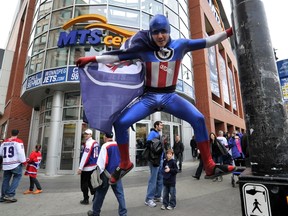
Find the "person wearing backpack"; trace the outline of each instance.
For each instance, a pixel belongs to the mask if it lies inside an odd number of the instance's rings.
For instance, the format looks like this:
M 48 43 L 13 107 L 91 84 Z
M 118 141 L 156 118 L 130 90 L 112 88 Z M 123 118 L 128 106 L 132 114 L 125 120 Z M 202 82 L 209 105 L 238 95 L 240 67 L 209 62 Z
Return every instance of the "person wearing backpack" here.
M 148 181 L 147 192 L 145 200 L 145 205 L 149 206 L 150 207 L 155 207 L 158 205 L 154 202 L 162 202 L 163 176 L 161 170 L 162 170 L 163 158 L 163 146 L 161 145 L 161 149 L 159 151 L 159 143 L 161 144 L 160 138 L 160 133 L 158 132 L 162 131 L 163 125 L 164 124 L 160 121 L 156 121 L 154 124 L 154 128 L 151 129 L 149 134 L 148 135 L 146 144 L 150 150 L 148 158 L 148 164 L 150 171 L 150 176 Z

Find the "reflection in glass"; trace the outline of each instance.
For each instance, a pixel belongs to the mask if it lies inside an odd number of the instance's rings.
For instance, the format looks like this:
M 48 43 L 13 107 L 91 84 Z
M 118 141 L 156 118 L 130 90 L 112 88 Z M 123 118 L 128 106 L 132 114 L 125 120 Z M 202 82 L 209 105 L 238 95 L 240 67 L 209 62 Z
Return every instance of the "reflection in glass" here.
M 94 4 L 107 3 L 107 0 L 76 0 L 76 4 Z
M 57 67 L 61 66 L 65 66 L 67 65 L 68 53 L 69 49 L 67 48 L 63 48 L 59 49 L 54 49 L 47 51 L 45 66 L 45 69 Z
M 73 92 L 71 93 L 67 93 L 65 94 L 64 105 L 65 107 L 70 106 L 79 106 L 80 100 L 80 92 Z
M 154 0 L 141 0 L 141 9 L 146 12 L 154 15 L 157 14 L 163 14 L 163 7 L 161 3 Z
M 148 124 L 140 123 L 136 123 L 136 147 L 135 151 L 136 159 L 136 167 L 147 166 L 147 160 L 142 157 L 142 154 L 144 150 L 147 136 L 148 136 Z
M 161 112 L 161 120 L 164 121 L 171 121 L 171 115 L 169 113 Z
M 49 19 L 50 17 L 51 16 L 47 15 L 37 22 L 35 32 L 35 36 L 36 36 L 43 33 L 44 32 L 48 30 Z M 33 37 L 33 34 L 30 36 Z
M 74 147 L 75 143 L 76 125 L 77 124 L 64 124 L 63 132 L 63 136 L 62 143 L 61 153 L 60 170 L 72 170 L 73 168 Z
M 42 143 L 42 147 L 41 151 L 42 155 L 42 158 L 40 166 L 43 169 L 47 168 L 46 167 L 47 152 L 47 148 L 49 140 L 50 132 L 50 128 L 49 126 L 45 126 L 44 129 L 44 135 Z
M 51 24 L 51 28 L 55 27 L 59 27 L 61 26 L 72 18 L 72 7 L 58 11 L 52 13 Z
M 59 1 L 52 1 L 54 2 L 53 5 L 53 9 L 56 9 L 72 5 L 74 1 L 75 0 L 59 0 L 61 1 L 57 0 Z
M 63 111 L 63 120 L 77 120 L 79 115 L 79 109 L 78 107 L 75 107 L 71 108 L 64 108 Z
M 31 58 L 31 62 L 30 66 L 29 75 L 40 71 L 43 69 L 43 61 L 44 53 L 42 52 L 43 53 L 39 53 L 39 54 L 34 56 Z
M 49 0 L 47 1 L 43 4 L 41 4 L 39 9 L 38 18 L 39 19 L 44 16 L 51 12 L 52 0 Z
M 33 50 L 32 51 L 32 55 L 36 54 L 36 53 L 41 51 L 45 49 L 46 43 L 46 37 L 47 33 L 44 34 L 38 37 L 34 40 Z
M 139 9 L 140 7 L 140 1 L 138 0 L 109 0 L 109 4 L 112 5 L 112 4 L 115 5 L 123 7 L 131 8 L 135 9 Z
M 120 8 L 111 6 L 110 8 L 109 6 L 108 17 L 108 22 L 110 23 L 122 25 L 139 28 L 140 22 L 140 13 L 141 12 L 132 10 Z
M 56 47 L 58 42 L 59 36 L 61 31 L 62 31 L 64 30 L 60 28 L 58 29 L 52 30 L 49 32 L 48 47 L 48 48 L 55 47 Z
M 106 17 L 107 13 L 107 6 L 76 6 L 75 11 L 74 17 L 77 17 L 81 15 L 90 14 L 97 14 L 102 15 Z M 91 22 L 95 22 L 95 20 L 91 20 L 93 21 L 88 21 Z

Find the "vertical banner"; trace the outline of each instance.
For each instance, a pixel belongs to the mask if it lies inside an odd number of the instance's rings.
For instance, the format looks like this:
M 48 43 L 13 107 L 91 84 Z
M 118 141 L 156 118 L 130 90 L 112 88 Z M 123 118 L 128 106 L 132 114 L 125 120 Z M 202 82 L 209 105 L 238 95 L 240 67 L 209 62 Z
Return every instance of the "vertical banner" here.
M 231 88 L 230 91 L 231 89 L 232 102 L 232 106 L 234 110 L 237 110 L 236 98 L 235 85 L 233 77 L 233 74 L 230 68 L 228 68 L 230 83 Z
M 212 93 L 219 97 L 220 97 L 220 92 L 218 80 L 218 74 L 216 61 L 216 57 L 215 46 L 208 48 L 209 67 L 210 69 L 210 81 L 211 89 Z
M 229 92 L 227 77 L 225 61 L 223 57 L 222 57 L 220 53 L 218 55 L 219 71 L 220 69 L 219 73 L 222 86 L 223 98 L 224 102 L 229 105 L 230 105 Z

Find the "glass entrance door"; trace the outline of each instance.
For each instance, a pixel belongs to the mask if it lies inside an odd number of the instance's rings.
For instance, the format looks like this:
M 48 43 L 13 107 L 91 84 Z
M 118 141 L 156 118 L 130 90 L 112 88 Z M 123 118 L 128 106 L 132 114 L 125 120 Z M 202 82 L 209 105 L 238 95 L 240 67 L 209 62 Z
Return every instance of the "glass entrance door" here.
M 146 141 L 148 134 L 149 128 L 148 123 L 136 123 L 136 142 L 135 151 L 136 159 L 135 157 L 136 167 L 140 167 L 147 166 L 147 160 L 142 157 L 142 153 L 144 150 Z
M 65 172 L 63 173 L 69 173 L 73 174 L 74 172 L 74 167 L 75 149 L 76 131 L 76 123 L 66 123 L 68 124 L 63 124 L 63 130 L 62 139 L 61 148 L 60 166 L 60 170 L 63 171 Z

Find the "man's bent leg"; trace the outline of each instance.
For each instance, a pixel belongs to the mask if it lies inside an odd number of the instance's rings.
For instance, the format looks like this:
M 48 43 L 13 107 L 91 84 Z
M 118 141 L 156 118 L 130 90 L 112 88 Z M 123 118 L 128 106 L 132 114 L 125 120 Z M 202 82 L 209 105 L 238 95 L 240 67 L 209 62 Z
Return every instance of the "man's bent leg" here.
M 114 123 L 114 127 L 116 135 L 116 140 L 118 144 L 120 155 L 121 160 L 119 166 L 111 176 L 110 180 L 110 184 L 114 184 L 125 175 L 132 169 L 134 165 L 133 164 L 130 160 L 129 153 L 129 137 L 128 128 L 136 122 L 144 118 L 154 112 L 154 111 L 150 109 L 151 102 L 147 102 L 147 100 L 151 100 L 147 97 L 143 96 L 140 100 L 135 103 L 130 107 L 126 108 L 126 109 L 121 115 L 118 120 Z
M 205 119 L 202 113 L 200 113 L 198 109 L 192 104 L 185 99 L 176 94 L 175 94 L 167 101 L 170 101 L 166 107 L 165 107 L 164 111 L 168 112 L 176 117 L 184 120 L 188 122 L 193 127 L 198 148 L 200 151 L 201 156 L 205 170 L 207 178 L 213 178 L 217 176 L 224 175 L 230 173 L 236 169 L 232 166 L 222 165 L 218 165 L 216 166 L 212 158 L 210 150 L 210 146 L 207 129 L 205 123 Z

